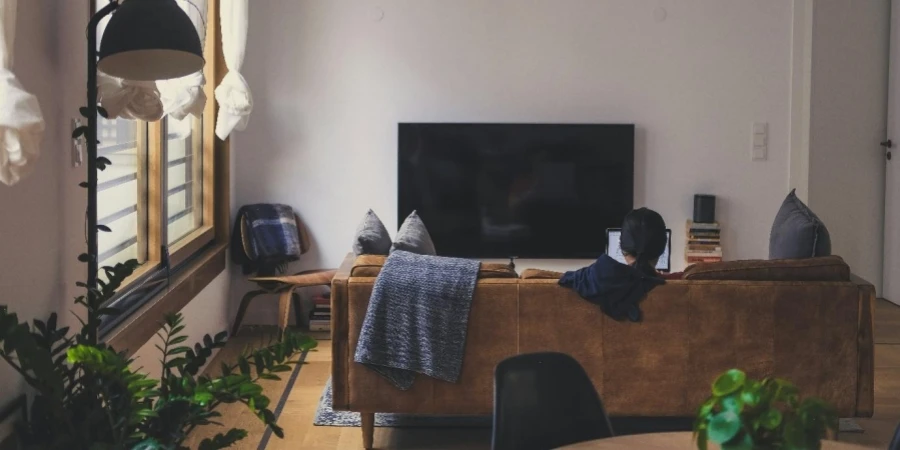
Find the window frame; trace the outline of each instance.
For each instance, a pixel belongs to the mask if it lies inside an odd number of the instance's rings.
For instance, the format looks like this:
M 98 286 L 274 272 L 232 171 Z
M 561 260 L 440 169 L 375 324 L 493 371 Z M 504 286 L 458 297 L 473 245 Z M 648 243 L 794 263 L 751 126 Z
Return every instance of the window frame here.
M 111 304 L 127 299 L 121 315 L 103 327 L 101 337 L 116 349 L 131 354 L 153 336 L 167 313 L 180 310 L 226 268 L 225 251 L 229 237 L 230 204 L 229 140 L 219 140 L 215 134 L 215 122 L 218 111 L 213 90 L 221 81 L 226 71 L 221 45 L 221 32 L 219 28 L 219 16 L 220 0 L 207 0 L 208 12 L 204 42 L 207 59 L 204 69 L 206 81 L 204 91 L 208 100 L 203 112 L 201 133 L 192 133 L 192 140 L 201 139 L 202 170 L 193 171 L 202 175 L 201 185 L 202 206 L 200 226 L 170 246 L 166 246 L 168 225 L 166 180 L 168 166 L 165 153 L 166 137 L 165 117 L 161 121 L 146 123 L 146 173 L 160 176 L 147 176 L 146 191 L 146 262 L 126 282 Z M 91 0 L 90 13 L 94 12 L 96 0 Z

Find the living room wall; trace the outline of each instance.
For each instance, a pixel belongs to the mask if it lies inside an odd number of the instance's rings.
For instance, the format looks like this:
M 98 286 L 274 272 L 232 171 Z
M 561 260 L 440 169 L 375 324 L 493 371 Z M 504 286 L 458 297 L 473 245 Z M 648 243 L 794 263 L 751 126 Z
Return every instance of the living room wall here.
M 61 279 L 62 231 L 59 226 L 61 196 L 59 176 L 60 166 L 52 153 L 61 142 L 55 131 L 60 125 L 52 107 L 52 100 L 58 92 L 54 72 L 53 53 L 45 51 L 55 46 L 54 36 L 44 31 L 54 29 L 52 9 L 56 6 L 49 1 L 18 2 L 18 22 L 29 26 L 18 26 L 15 50 L 15 73 L 25 89 L 37 96 L 42 105 L 47 132 L 43 139 L 42 158 L 34 167 L 34 172 L 14 186 L 0 185 L 0 280 L 0 305 L 6 304 L 22 318 L 37 317 L 45 318 L 50 312 L 60 310 L 63 289 Z M 0 410 L 21 393 L 23 384 L 18 374 L 4 363 L 0 363 Z M 0 442 L 11 430 L 11 423 L 2 423 L 0 427 Z
M 717 218 L 722 224 L 726 258 L 766 258 L 771 221 L 787 192 L 791 73 L 792 5 L 786 0 L 575 0 L 523 2 L 516 0 L 409 0 L 357 1 L 273 0 L 253 4 L 244 73 L 254 92 L 255 107 L 247 129 L 234 134 L 236 205 L 258 202 L 282 202 L 294 206 L 310 228 L 317 251 L 303 259 L 303 266 L 337 266 L 348 251 L 355 227 L 368 207 L 375 209 L 390 230 L 396 230 L 396 128 L 399 121 L 570 122 L 633 123 L 637 125 L 634 205 L 658 209 L 674 232 L 673 263 L 676 269 L 683 267 L 684 225 L 691 215 L 693 193 L 718 195 Z M 751 162 L 752 122 L 769 123 L 768 160 Z M 236 280 L 234 296 L 240 296 L 247 286 Z M 557 268 L 577 266 L 582 262 L 554 263 Z M 528 262 L 522 264 L 548 266 L 551 262 Z
M 70 313 L 73 297 L 82 291 L 73 284 L 85 278 L 85 266 L 75 258 L 85 249 L 83 221 L 86 201 L 83 190 L 76 186 L 86 178 L 84 168 L 71 166 L 69 119 L 78 116 L 78 108 L 85 103 L 85 33 L 89 9 L 86 2 L 61 2 L 57 0 L 19 1 L 14 71 L 26 90 L 36 95 L 41 106 L 46 124 L 41 157 L 35 166 L 35 172 L 15 186 L 0 185 L 0 304 L 6 304 L 22 318 L 44 318 L 55 310 L 65 326 L 78 326 L 78 322 Z M 224 271 L 183 309 L 192 343 L 207 333 L 214 334 L 227 328 L 228 292 L 231 283 L 229 271 Z M 0 410 L 20 395 L 24 386 L 15 372 L 0 361 Z M 137 364 L 153 370 L 157 359 L 151 342 L 137 353 L 146 357 Z M 11 432 L 11 423 L 0 424 L 0 442 Z

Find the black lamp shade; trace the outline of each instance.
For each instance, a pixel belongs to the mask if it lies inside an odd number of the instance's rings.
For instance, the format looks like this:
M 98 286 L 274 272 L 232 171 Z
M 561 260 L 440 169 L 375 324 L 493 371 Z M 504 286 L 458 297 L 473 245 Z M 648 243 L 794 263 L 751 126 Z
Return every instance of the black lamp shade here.
M 188 16 L 174 0 L 125 0 L 114 12 L 103 34 L 100 46 L 98 70 L 112 76 L 137 81 L 154 81 L 182 77 L 202 70 L 204 63 L 201 42 L 194 25 Z

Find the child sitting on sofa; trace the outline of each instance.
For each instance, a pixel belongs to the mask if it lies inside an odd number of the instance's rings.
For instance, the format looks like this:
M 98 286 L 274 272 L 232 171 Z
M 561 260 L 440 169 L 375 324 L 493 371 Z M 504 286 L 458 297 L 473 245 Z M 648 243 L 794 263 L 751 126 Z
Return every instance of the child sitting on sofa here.
M 627 264 L 622 264 L 605 254 L 600 257 L 590 266 L 574 271 L 566 272 L 559 281 L 560 285 L 573 289 L 583 298 L 600 306 L 604 313 L 616 320 L 640 321 L 641 313 L 638 303 L 655 287 L 665 283 L 665 278 L 680 278 L 680 274 L 661 275 L 655 268 L 658 260 L 664 252 L 667 244 L 666 226 L 662 217 L 656 212 L 647 208 L 639 208 L 627 214 L 622 226 L 621 241 L 620 245 L 626 260 Z

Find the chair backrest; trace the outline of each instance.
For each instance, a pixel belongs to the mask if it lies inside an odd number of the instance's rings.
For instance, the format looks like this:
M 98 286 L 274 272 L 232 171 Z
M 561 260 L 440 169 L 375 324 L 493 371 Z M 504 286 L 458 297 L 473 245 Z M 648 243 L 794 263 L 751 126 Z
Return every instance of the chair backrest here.
M 311 241 L 308 230 L 305 224 L 295 212 L 294 216 L 298 231 L 298 237 L 300 245 L 300 249 L 301 255 L 307 253 L 311 248 Z M 252 254 L 249 233 L 249 224 L 244 220 L 240 220 L 240 235 L 241 241 L 245 254 L 249 255 Z
M 900 450 L 900 424 L 898 424 L 890 444 L 888 448 L 888 450 Z
M 495 370 L 493 427 L 492 448 L 496 450 L 545 450 L 585 441 L 613 436 L 613 431 L 601 400 L 587 374 L 578 362 L 568 355 L 560 353 L 531 353 L 509 358 L 499 363 Z

